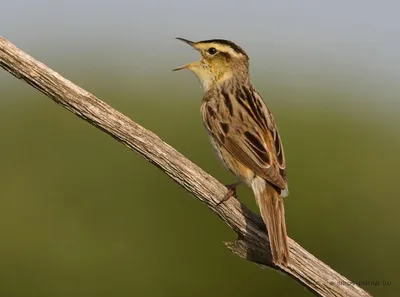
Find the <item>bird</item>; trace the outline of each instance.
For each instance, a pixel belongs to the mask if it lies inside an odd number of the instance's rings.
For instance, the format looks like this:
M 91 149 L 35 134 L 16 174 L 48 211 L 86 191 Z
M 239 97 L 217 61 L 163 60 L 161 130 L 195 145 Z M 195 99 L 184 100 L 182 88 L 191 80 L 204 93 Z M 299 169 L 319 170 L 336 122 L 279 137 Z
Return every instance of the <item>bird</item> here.
M 283 197 L 288 196 L 288 189 L 285 158 L 282 142 L 274 119 L 271 112 L 260 95 L 251 83 L 249 73 L 249 57 L 243 49 L 232 41 L 221 39 L 213 39 L 198 41 L 191 41 L 177 36 L 177 39 L 189 45 L 200 53 L 200 60 L 174 69 L 174 71 L 187 69 L 194 73 L 200 82 L 204 93 L 200 110 L 204 127 L 210 137 L 211 142 L 216 153 L 226 168 L 238 178 L 238 182 L 228 186 L 228 194 L 221 202 L 234 195 L 238 183 L 243 182 L 252 189 L 263 220 L 266 226 L 271 250 L 272 260 L 275 265 L 289 265 L 289 253 L 283 201 Z

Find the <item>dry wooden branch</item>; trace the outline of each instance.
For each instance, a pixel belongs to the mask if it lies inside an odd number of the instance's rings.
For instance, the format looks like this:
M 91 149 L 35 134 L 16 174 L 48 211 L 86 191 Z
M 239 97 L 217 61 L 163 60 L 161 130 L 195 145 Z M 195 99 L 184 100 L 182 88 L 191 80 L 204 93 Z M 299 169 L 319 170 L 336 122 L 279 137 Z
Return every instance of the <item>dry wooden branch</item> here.
M 0 36 L 0 66 L 16 77 L 23 80 L 43 93 L 57 103 L 108 134 L 158 167 L 170 177 L 205 204 L 231 228 L 238 234 L 238 240 L 226 243 L 228 248 L 242 258 L 280 270 L 289 275 L 319 296 L 371 296 L 365 291 L 338 273 L 309 253 L 293 240 L 289 239 L 291 263 L 288 267 L 278 267 L 273 265 L 269 249 L 268 239 L 264 224 L 259 215 L 253 213 L 236 199 L 232 198 L 217 207 L 217 202 L 223 198 L 227 191 L 224 186 L 151 132 L 145 129 L 94 96 L 58 74 L 19 49 L 5 39 Z

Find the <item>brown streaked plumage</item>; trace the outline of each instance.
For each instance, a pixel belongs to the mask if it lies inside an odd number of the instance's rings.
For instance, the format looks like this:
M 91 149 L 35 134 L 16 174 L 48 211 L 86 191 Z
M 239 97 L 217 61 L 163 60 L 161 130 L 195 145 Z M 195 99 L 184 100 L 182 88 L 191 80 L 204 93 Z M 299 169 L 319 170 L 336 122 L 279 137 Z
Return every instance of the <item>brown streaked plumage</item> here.
M 174 70 L 188 69 L 195 73 L 202 85 L 204 91 L 204 95 L 201 107 L 201 114 L 205 128 L 210 136 L 213 146 L 219 157 L 227 168 L 252 188 L 263 219 L 267 227 L 270 243 L 272 256 L 274 263 L 287 265 L 289 257 L 283 202 L 282 197 L 287 196 L 286 164 L 281 140 L 274 120 L 271 113 L 260 96 L 251 84 L 248 71 L 249 65 L 249 58 L 242 48 L 230 41 L 220 39 L 216 39 L 194 42 L 181 38 L 177 38 L 187 43 L 200 52 L 201 56 L 200 61 L 187 64 Z

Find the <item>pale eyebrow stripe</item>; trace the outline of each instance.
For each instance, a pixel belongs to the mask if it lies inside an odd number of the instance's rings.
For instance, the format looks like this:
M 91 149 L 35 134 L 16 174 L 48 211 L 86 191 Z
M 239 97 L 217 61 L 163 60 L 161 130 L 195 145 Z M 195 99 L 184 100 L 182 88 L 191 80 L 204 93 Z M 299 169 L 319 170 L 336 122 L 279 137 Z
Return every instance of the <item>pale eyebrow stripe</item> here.
M 210 43 L 210 46 L 215 47 L 218 51 L 225 52 L 231 55 L 231 56 L 238 57 L 243 57 L 243 55 L 242 54 L 237 52 L 229 46 L 225 45 L 222 45 L 214 43 Z

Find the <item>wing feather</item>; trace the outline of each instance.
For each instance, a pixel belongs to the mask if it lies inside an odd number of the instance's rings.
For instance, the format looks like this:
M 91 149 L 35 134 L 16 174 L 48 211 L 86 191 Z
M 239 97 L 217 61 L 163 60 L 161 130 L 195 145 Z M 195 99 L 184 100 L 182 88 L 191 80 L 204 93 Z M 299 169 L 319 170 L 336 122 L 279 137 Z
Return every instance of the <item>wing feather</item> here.
M 229 106 L 225 106 L 221 103 L 217 103 L 216 98 L 209 98 L 202 103 L 207 105 L 203 107 L 203 115 L 206 128 L 216 142 L 232 155 L 237 160 L 250 169 L 256 174 L 282 190 L 287 187 L 285 162 L 282 144 L 273 117 L 258 93 L 253 90 L 243 88 L 242 91 L 234 95 L 224 92 L 223 96 L 225 103 L 229 101 Z M 240 110 L 241 115 L 234 114 Z M 236 108 L 231 109 L 236 103 Z

